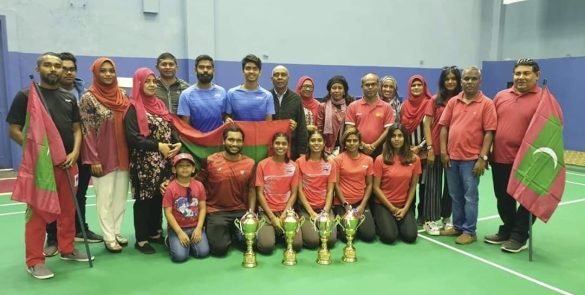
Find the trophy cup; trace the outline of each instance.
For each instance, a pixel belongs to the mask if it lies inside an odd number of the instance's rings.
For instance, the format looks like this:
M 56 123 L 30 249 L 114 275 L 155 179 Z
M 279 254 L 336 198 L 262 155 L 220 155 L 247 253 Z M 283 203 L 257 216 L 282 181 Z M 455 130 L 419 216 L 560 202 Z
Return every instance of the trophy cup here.
M 358 210 L 353 208 L 349 208 L 343 216 L 337 216 L 336 220 L 343 230 L 346 236 L 347 240 L 346 246 L 343 251 L 342 261 L 351 263 L 357 261 L 356 251 L 353 245 L 353 240 L 356 234 L 358 228 L 365 220 L 365 215 L 359 214 Z
M 286 249 L 283 254 L 282 264 L 290 266 L 297 264 L 296 258 L 296 254 L 293 248 L 293 241 L 296 234 L 300 229 L 304 221 L 304 217 L 299 217 L 292 208 L 282 213 L 286 215 L 285 216 L 283 223 L 284 234 L 286 239 Z
M 318 252 L 318 257 L 316 261 L 318 264 L 327 265 L 332 263 L 330 252 L 327 247 L 327 241 L 329 238 L 334 225 L 335 225 L 335 221 L 327 212 L 323 211 L 317 215 L 317 218 L 313 222 L 314 228 L 319 234 L 321 243 L 321 247 Z
M 259 220 L 257 215 L 253 211 L 248 211 L 239 219 L 234 219 L 234 224 L 243 235 L 246 242 L 247 248 L 243 256 L 242 266 L 246 268 L 252 268 L 257 265 L 256 260 L 256 255 L 253 250 L 253 244 L 256 237 L 258 231 L 266 221 L 263 219 Z

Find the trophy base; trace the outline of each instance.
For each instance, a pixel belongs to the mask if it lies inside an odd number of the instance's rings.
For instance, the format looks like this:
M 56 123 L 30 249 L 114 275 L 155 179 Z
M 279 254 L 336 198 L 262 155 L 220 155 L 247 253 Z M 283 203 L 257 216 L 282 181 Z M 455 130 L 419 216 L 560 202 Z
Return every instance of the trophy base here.
M 242 263 L 242 267 L 247 268 L 253 268 L 257 266 L 256 259 L 256 257 L 254 253 L 245 253 L 244 255 L 244 259 Z
M 291 251 L 289 252 L 288 250 L 284 252 L 282 263 L 283 265 L 292 266 L 297 264 L 296 255 L 297 254 L 293 251 Z
M 355 249 L 346 247 L 345 249 L 344 247 L 344 253 L 342 257 L 342 260 L 343 262 L 352 263 L 357 261 L 357 258 Z
M 332 263 L 330 252 L 326 251 L 319 250 L 318 257 L 316 261 L 318 264 L 323 265 L 328 265 Z

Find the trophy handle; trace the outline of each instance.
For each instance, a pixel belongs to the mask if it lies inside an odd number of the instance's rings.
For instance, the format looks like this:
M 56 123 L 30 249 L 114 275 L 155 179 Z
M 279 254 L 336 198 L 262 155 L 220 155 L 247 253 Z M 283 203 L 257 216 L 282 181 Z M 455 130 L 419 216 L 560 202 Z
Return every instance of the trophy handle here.
M 241 227 L 241 222 L 239 218 L 235 218 L 237 219 L 234 219 L 234 224 L 237 229 L 241 232 L 243 232 L 242 225 Z
M 360 214 L 360 221 L 357 226 L 356 229 L 360 226 L 362 225 L 366 218 L 365 214 Z
M 297 233 L 301 228 L 301 227 L 306 220 L 304 216 L 300 216 L 298 220 L 298 222 Z
M 258 219 L 258 226 L 256 232 L 257 235 L 259 231 L 262 227 L 263 226 L 267 223 L 267 221 L 264 215 L 262 218 Z
M 345 231 L 346 229 L 341 221 L 341 218 L 343 218 L 339 215 L 338 214 L 335 218 L 335 220 L 337 224 L 338 225 Z

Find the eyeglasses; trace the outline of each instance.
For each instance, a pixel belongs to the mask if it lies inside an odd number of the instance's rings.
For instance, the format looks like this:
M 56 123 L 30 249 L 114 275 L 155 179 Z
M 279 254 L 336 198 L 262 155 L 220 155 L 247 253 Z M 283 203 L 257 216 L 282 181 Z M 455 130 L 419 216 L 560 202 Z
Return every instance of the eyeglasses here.
M 457 66 L 445 66 L 441 69 L 443 70 L 454 69 L 458 69 Z

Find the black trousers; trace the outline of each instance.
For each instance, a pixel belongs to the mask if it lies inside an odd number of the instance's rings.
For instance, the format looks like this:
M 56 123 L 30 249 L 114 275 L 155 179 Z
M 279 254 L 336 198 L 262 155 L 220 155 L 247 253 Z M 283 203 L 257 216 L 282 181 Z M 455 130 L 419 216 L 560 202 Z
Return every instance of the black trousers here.
M 76 212 L 75 217 L 75 225 L 76 233 L 80 233 L 82 222 L 86 230 L 88 229 L 88 225 L 86 222 L 86 195 L 89 183 L 91 176 L 91 170 L 90 165 L 81 164 L 81 160 L 78 160 L 78 186 L 76 194 L 76 198 L 80 208 L 81 214 L 83 221 L 80 222 L 79 217 Z M 53 244 L 57 243 L 57 227 L 56 221 L 46 225 L 47 238 L 47 242 Z
M 147 241 L 149 237 L 156 236 L 162 232 L 162 196 L 158 193 L 150 199 L 142 199 L 135 198 L 133 209 L 134 213 L 134 224 L 136 241 Z
M 222 211 L 210 213 L 207 213 L 206 218 L 205 226 L 209 244 L 211 256 L 225 256 L 227 253 L 232 242 L 232 237 L 237 241 L 236 243 L 241 249 L 245 249 L 245 241 L 242 234 L 240 232 L 236 227 L 234 223 L 235 218 L 240 219 L 245 214 L 246 210 L 239 210 L 235 211 Z
M 506 164 L 492 163 L 492 173 L 494 192 L 497 199 L 497 207 L 499 215 L 503 223 L 499 228 L 498 233 L 501 237 L 512 239 L 517 241 L 523 243 L 529 238 L 529 211 L 521 205 L 517 204 L 516 200 L 506 192 L 512 168 L 512 164 Z M 533 215 L 533 224 L 535 220 Z
M 369 205 L 367 205 L 364 211 L 365 220 L 357 230 L 357 238 L 363 241 L 367 242 L 371 242 L 375 239 L 376 235 L 376 231 L 374 219 Z M 342 216 L 347 212 L 343 206 L 334 206 L 333 210 L 336 215 Z M 338 229 L 338 238 L 344 242 L 348 242 L 343 229 L 340 225 L 337 225 Z M 355 208 L 360 205 L 361 201 L 351 205 Z

